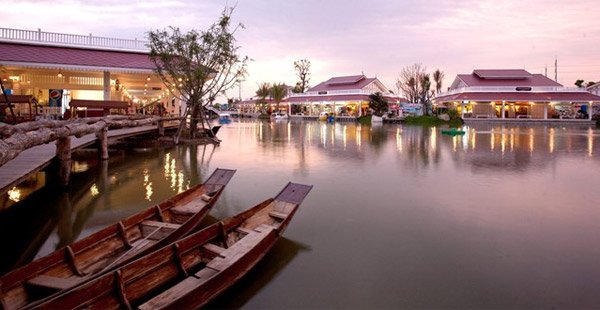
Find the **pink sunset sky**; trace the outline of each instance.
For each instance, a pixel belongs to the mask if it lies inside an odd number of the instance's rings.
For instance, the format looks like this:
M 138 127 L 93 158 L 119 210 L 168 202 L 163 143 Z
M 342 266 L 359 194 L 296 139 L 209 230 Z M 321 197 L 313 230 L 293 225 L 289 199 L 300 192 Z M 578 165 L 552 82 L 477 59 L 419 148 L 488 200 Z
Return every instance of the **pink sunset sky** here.
M 293 86 L 297 80 L 293 67 L 293 61 L 304 58 L 312 62 L 310 85 L 313 86 L 333 76 L 364 74 L 370 77 L 376 76 L 389 88 L 395 91 L 395 81 L 402 68 L 420 62 L 431 72 L 438 68 L 445 72 L 444 90 L 458 73 L 469 73 L 474 69 L 523 68 L 533 73 L 543 73 L 547 65 L 549 77 L 554 78 L 554 58 L 558 57 L 558 82 L 571 87 L 576 80 L 600 81 L 600 7 L 588 1 L 460 1 L 433 0 L 429 1 L 312 1 L 239 0 L 233 15 L 236 22 L 241 22 L 246 26 L 236 36 L 242 48 L 241 53 L 253 59 L 249 66 L 249 75 L 242 85 L 242 98 L 253 96 L 260 82 L 283 82 Z M 216 20 L 227 1 L 188 1 L 166 0 L 127 1 L 21 0 L 10 2 L 2 19 L 2 27 L 78 34 L 115 37 L 145 39 L 148 30 L 176 26 L 184 30 L 195 29 L 202 30 Z M 238 96 L 238 88 L 229 92 L 230 97 Z

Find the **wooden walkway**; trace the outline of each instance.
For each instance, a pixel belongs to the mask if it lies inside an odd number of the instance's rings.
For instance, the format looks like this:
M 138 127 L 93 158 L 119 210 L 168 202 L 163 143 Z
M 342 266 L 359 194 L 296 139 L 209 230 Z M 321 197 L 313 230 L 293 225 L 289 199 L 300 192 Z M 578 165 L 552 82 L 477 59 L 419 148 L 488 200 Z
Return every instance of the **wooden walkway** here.
M 0 194 L 3 194 L 31 176 L 46 167 L 56 155 L 56 143 L 49 143 L 47 144 L 39 145 L 26 150 L 22 152 L 15 158 L 0 167 Z M 112 130 L 108 130 L 108 139 L 113 140 L 157 131 L 157 125 L 149 125 L 137 127 L 127 128 Z M 95 134 L 89 134 L 80 138 L 71 137 L 71 150 L 85 147 L 95 143 L 96 139 Z M 165 124 L 166 128 L 171 127 Z

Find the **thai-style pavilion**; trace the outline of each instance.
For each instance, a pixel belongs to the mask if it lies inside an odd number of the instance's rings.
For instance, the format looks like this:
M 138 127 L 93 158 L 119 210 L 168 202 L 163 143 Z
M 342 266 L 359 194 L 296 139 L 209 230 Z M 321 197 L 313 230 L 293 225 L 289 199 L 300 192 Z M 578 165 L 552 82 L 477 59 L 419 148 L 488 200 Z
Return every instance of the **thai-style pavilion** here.
M 595 104 L 600 103 L 600 97 L 591 93 L 584 88 L 565 87 L 541 74 L 532 74 L 525 70 L 519 69 L 507 69 L 503 70 L 475 70 L 470 74 L 458 74 L 447 92 L 441 94 L 434 98 L 434 105 L 438 107 L 456 108 L 464 118 L 531 119 L 586 119 L 591 120 L 593 115 L 591 107 Z
M 280 104 L 280 108 L 286 110 L 291 114 L 299 114 L 313 116 L 318 116 L 321 112 L 332 113 L 339 117 L 357 117 L 365 114 L 368 109 L 369 101 L 369 95 L 377 92 L 381 92 L 393 109 L 397 109 L 401 99 L 387 88 L 376 78 L 368 78 L 363 75 L 354 75 L 348 76 L 333 77 L 309 89 L 304 93 L 293 93 L 289 92 L 287 97 Z M 258 99 L 254 98 L 240 102 L 243 110 L 248 110 L 254 107 Z M 275 104 L 271 101 L 267 100 L 268 103 Z

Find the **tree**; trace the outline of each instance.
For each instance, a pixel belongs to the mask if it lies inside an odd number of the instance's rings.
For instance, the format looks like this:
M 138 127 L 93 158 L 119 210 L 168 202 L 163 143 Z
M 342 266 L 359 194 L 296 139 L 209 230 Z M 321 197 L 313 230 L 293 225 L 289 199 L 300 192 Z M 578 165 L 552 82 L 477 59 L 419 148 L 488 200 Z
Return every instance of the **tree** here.
M 286 97 L 287 93 L 287 86 L 283 83 L 276 84 L 274 83 L 271 88 L 270 90 L 270 94 L 271 98 L 275 101 L 276 105 L 276 109 L 278 113 L 279 111 L 279 105 L 282 100 Z
M 429 74 L 423 74 L 419 82 L 420 86 L 419 91 L 419 100 L 423 106 L 423 110 L 425 115 L 429 115 L 429 109 L 431 98 L 433 95 L 433 91 L 430 91 L 431 83 Z
M 580 79 L 579 79 L 573 84 L 575 85 L 579 88 L 583 88 L 584 86 L 583 87 L 584 80 Z
M 181 100 L 187 102 L 188 107 L 184 115 L 175 141 L 178 143 L 181 132 L 186 123 L 187 115 L 191 116 L 190 127 L 190 138 L 196 138 L 198 120 L 200 120 L 203 128 L 210 125 L 204 114 L 204 106 L 212 104 L 217 96 L 223 95 L 225 91 L 233 87 L 235 83 L 246 75 L 248 56 L 243 57 L 238 54 L 239 50 L 234 35 L 238 29 L 243 28 L 243 24 L 239 24 L 232 30 L 230 29 L 232 8 L 226 6 L 217 22 L 204 31 L 192 30 L 184 34 L 176 27 L 171 27 L 167 30 L 149 31 L 150 58 L 156 67 L 156 71 L 165 86 Z
M 256 95 L 261 99 L 257 102 L 260 108 L 262 105 L 266 105 L 266 98 L 270 96 L 270 92 L 271 86 L 269 83 L 262 83 L 263 84 L 260 84 L 258 90 L 257 88 Z
M 294 62 L 294 67 L 296 74 L 300 80 L 296 85 L 296 87 L 292 90 L 296 93 L 303 93 L 307 90 L 309 86 L 309 82 L 310 68 L 311 64 L 309 60 L 305 59 L 301 59 Z
M 376 92 L 376 93 L 369 95 L 369 108 L 373 110 L 373 114 L 380 117 L 383 116 L 384 113 L 388 111 L 388 105 L 389 105 L 387 101 L 380 92 Z
M 425 74 L 426 68 L 419 63 L 404 68 L 402 69 L 396 82 L 396 86 L 398 90 L 398 93 L 402 92 L 410 103 L 417 103 L 420 101 L 421 87 L 421 80 Z
M 433 72 L 432 76 L 435 83 L 436 90 L 436 94 L 442 93 L 441 92 L 443 79 L 444 77 L 444 72 L 438 69 L 437 69 Z

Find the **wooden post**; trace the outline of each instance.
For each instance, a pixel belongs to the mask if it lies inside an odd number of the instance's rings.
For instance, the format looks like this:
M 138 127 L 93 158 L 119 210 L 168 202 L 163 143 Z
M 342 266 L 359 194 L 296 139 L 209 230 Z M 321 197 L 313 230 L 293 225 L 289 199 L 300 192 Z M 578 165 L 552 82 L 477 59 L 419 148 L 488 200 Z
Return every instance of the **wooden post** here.
M 165 131 L 164 124 L 162 120 L 160 120 L 157 122 L 158 126 L 158 132 L 159 136 L 163 137 L 165 135 Z
M 58 171 L 60 181 L 62 186 L 68 186 L 69 182 L 71 166 L 71 137 L 65 137 L 63 138 L 59 138 L 56 143 L 56 155 L 59 161 L 59 173 Z
M 99 158 L 102 160 L 106 160 L 109 158 L 108 151 L 108 136 L 107 131 L 109 130 L 105 127 L 97 132 L 96 136 L 98 140 L 98 145 L 99 149 L 98 150 Z

